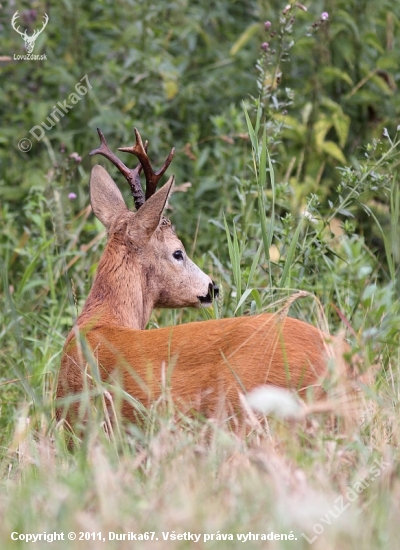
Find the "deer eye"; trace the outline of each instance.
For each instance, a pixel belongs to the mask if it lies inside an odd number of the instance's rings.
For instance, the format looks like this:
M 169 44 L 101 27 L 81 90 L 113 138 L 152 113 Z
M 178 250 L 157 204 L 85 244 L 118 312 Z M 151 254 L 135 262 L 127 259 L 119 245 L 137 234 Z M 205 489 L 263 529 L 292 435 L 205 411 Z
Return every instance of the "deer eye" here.
M 178 250 L 173 253 L 173 256 L 176 260 L 183 261 L 184 257 L 183 259 L 183 252 L 180 250 Z

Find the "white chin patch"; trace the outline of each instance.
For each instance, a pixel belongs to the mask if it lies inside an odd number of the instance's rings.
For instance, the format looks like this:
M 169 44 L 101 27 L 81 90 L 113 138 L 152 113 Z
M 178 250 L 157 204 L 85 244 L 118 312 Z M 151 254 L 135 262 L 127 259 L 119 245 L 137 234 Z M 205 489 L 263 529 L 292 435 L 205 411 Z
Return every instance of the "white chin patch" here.
M 212 301 L 208 296 L 206 297 L 199 297 L 199 307 L 208 307 L 212 305 Z

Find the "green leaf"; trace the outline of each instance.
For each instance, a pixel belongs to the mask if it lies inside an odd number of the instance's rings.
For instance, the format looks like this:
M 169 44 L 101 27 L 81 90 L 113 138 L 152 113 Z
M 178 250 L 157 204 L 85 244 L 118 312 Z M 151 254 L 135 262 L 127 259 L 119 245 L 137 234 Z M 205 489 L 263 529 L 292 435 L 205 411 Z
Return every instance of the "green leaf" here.
M 373 218 L 381 234 L 383 241 L 389 270 L 391 279 L 395 281 L 396 275 L 396 267 L 394 259 L 393 249 L 391 240 L 387 236 L 384 231 L 378 219 L 371 209 L 370 214 Z
M 385 53 L 385 49 L 382 45 L 376 33 L 370 32 L 369 33 L 365 33 L 362 39 L 364 43 L 369 45 L 381 54 L 383 55 Z
M 260 294 L 258 290 L 257 289 L 253 289 L 251 294 L 255 302 L 258 309 L 259 310 L 263 309 L 262 308 L 262 303 Z
M 331 141 L 324 141 L 321 146 L 321 150 L 333 158 L 337 160 L 343 164 L 346 164 L 346 160 L 343 153 L 337 144 Z
M 324 67 L 321 72 L 322 72 L 322 77 L 326 83 L 337 82 L 338 80 L 342 80 L 351 86 L 355 85 L 354 84 L 351 78 L 347 73 L 336 67 Z
M 388 84 L 385 79 L 378 75 L 374 75 L 371 77 L 371 81 L 381 89 L 384 93 L 389 95 L 393 95 L 394 91 Z
M 241 297 L 236 308 L 234 312 L 236 315 L 236 313 L 243 304 L 248 296 L 252 293 L 253 289 L 249 288 L 248 290 L 247 288 Z
M 268 252 L 270 248 L 272 243 L 274 231 L 275 221 L 275 203 L 276 199 L 275 182 L 275 174 L 271 159 L 268 150 L 267 151 L 269 168 L 270 182 L 271 182 L 272 198 L 270 221 L 267 238 L 268 244 Z
M 339 140 L 339 144 L 342 149 L 345 146 L 348 136 L 350 125 L 351 120 L 349 116 L 344 113 L 339 114 L 333 117 L 333 123 Z
M 178 84 L 176 80 L 174 79 L 165 79 L 163 83 L 166 97 L 167 100 L 172 100 L 177 94 L 179 89 L 178 88 Z
M 362 300 L 365 301 L 370 300 L 377 290 L 377 286 L 374 282 L 373 284 L 368 285 L 365 289 L 362 296 Z
M 232 46 L 229 53 L 232 57 L 245 46 L 261 29 L 260 23 L 254 23 L 249 25 L 245 30 L 239 37 Z
M 323 143 L 325 142 L 325 138 L 327 134 L 333 125 L 331 118 L 327 118 L 325 115 L 321 115 L 321 118 L 315 123 L 314 128 L 315 142 L 318 150 L 322 152 Z
M 42 245 L 25 270 L 16 292 L 16 298 L 19 298 L 22 294 L 25 288 L 27 282 L 31 277 L 34 271 L 35 271 L 36 265 L 44 250 L 53 243 L 54 239 L 52 238 L 49 240 L 42 244 Z
M 240 266 L 242 253 L 240 249 L 235 224 L 233 227 L 233 241 L 232 239 L 228 224 L 224 214 L 224 222 L 228 245 L 228 251 L 232 267 L 233 275 L 237 293 L 237 298 L 241 297 L 241 271 Z
M 266 132 L 266 127 L 264 126 L 261 151 L 260 164 L 259 168 L 260 172 L 260 178 L 258 182 L 258 201 L 259 217 L 261 228 L 262 236 L 262 240 L 264 244 L 264 250 L 266 259 L 269 261 L 269 252 L 268 237 L 266 219 L 266 215 L 265 210 L 266 210 L 264 190 L 266 181 L 266 159 L 267 155 Z
M 245 115 L 248 131 L 250 139 L 252 144 L 253 152 L 253 156 L 256 155 L 258 159 L 258 148 L 257 137 L 249 116 L 243 101 L 243 107 Z
M 398 57 L 395 52 L 386 52 L 386 55 L 384 55 L 378 59 L 376 63 L 376 67 L 379 69 L 391 71 L 392 70 L 398 70 L 399 68 L 399 64 Z
M 301 229 L 303 222 L 303 217 L 301 217 L 289 247 L 281 278 L 279 284 L 280 288 L 284 287 L 289 271 L 293 261 L 294 255 L 299 238 Z
M 247 282 L 247 287 L 250 285 L 254 275 L 256 269 L 259 263 L 261 253 L 263 246 L 263 241 L 261 241 L 257 250 L 256 254 L 255 254 L 251 265 Z

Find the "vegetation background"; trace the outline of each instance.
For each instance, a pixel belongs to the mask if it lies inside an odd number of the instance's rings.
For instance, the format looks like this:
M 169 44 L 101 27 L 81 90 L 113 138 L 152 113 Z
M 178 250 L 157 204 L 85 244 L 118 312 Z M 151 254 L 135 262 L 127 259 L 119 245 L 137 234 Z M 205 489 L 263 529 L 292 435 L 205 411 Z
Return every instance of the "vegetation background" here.
M 397 179 L 400 101 L 400 3 L 388 0 L 328 0 L 285 5 L 282 1 L 134 0 L 56 3 L 20 0 L 0 5 L 1 54 L 0 130 L 0 363 L 1 548 L 23 548 L 25 542 L 10 540 L 11 532 L 158 532 L 159 540 L 140 543 L 149 548 L 188 547 L 189 541 L 162 541 L 161 532 L 215 534 L 203 547 L 232 547 L 240 543 L 216 539 L 223 533 L 294 533 L 296 541 L 251 542 L 254 547 L 307 548 L 314 537 L 313 548 L 398 548 L 400 480 L 399 455 L 400 278 L 399 189 Z M 311 297 L 293 303 L 289 314 L 321 324 L 320 303 L 331 333 L 343 332 L 362 357 L 365 371 L 373 367 L 373 381 L 360 390 L 364 400 L 361 412 L 337 402 L 338 382 L 333 383 L 325 414 L 309 411 L 307 420 L 270 417 L 259 423 L 249 412 L 247 433 L 240 437 L 219 425 L 184 418 L 178 424 L 170 410 L 154 409 L 144 432 L 131 428 L 106 441 L 97 421 L 73 455 L 66 450 L 61 428 L 54 424 L 54 392 L 62 344 L 90 288 L 106 235 L 88 207 L 88 179 L 92 163 L 102 163 L 118 181 L 122 180 L 106 160 L 87 156 L 98 143 L 96 127 L 101 127 L 112 149 L 132 143 L 134 125 L 149 142 L 150 157 L 160 164 L 173 145 L 177 150 L 171 169 L 182 186 L 173 196 L 169 214 L 193 259 L 219 282 L 224 292 L 214 311 L 154 312 L 149 328 L 214 316 L 231 316 L 280 307 L 297 290 L 307 291 Z M 47 12 L 50 21 L 36 42 L 33 54 L 46 54 L 47 61 L 13 60 L 24 52 L 23 40 L 11 27 L 11 18 L 18 9 L 20 27 L 33 34 Z M 30 134 L 32 127 L 47 124 L 57 102 L 66 102 L 80 81 L 86 88 L 75 105 L 39 141 Z M 93 540 L 57 542 L 57 548 L 99 547 Z M 370 481 L 353 499 L 345 495 L 363 478 Z M 26 137 L 33 147 L 25 153 L 17 145 Z M 132 542 L 109 543 L 107 547 L 127 548 Z M 341 494 L 349 506 L 339 514 Z M 380 463 L 376 478 L 370 471 Z

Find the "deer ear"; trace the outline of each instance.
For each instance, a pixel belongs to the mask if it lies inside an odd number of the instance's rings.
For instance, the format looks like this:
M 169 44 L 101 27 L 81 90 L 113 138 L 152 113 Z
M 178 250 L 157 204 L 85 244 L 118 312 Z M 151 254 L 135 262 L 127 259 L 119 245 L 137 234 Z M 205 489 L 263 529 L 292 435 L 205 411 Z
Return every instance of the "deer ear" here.
M 95 215 L 108 231 L 114 217 L 128 209 L 120 191 L 108 172 L 101 165 L 95 165 L 92 170 L 90 178 L 90 200 L 93 211 Z
M 174 184 L 174 176 L 171 176 L 164 186 L 161 188 L 144 203 L 137 212 L 135 216 L 135 229 L 140 232 L 141 239 L 146 240 L 150 239 L 150 238 L 159 225 L 163 211 L 165 207 Z

